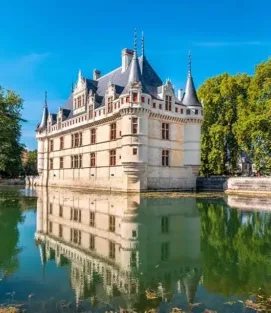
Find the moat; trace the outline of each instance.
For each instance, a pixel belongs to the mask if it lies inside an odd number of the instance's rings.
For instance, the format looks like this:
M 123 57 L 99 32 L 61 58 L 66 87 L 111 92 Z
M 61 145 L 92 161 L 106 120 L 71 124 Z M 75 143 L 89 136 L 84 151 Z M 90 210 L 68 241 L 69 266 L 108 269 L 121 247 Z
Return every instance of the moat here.
M 132 195 L 109 193 L 99 193 L 54 189 L 23 190 L 15 188 L 0 188 L 0 306 L 22 304 L 30 312 L 103 312 L 107 311 L 120 312 L 181 312 L 204 312 L 208 310 L 219 312 L 252 312 L 246 305 L 247 299 L 259 303 L 263 298 L 270 302 L 271 288 L 271 208 L 268 200 L 242 198 L 235 196 L 214 195 L 195 197 L 191 194 L 184 197 L 154 195 Z

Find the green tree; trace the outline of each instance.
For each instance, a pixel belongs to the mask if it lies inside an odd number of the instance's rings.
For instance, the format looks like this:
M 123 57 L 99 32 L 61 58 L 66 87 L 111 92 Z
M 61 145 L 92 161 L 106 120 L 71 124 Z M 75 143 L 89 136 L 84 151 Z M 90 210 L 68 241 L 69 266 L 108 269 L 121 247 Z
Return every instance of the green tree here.
M 20 142 L 21 132 L 21 120 L 22 100 L 20 96 L 9 90 L 4 90 L 0 85 L 0 153 L 0 176 L 5 177 L 18 177 L 22 170 L 21 157 L 23 146 Z
M 238 107 L 247 101 L 247 89 L 251 78 L 245 74 L 233 76 L 226 73 L 206 80 L 200 88 L 198 94 L 204 105 L 204 122 L 202 128 L 201 168 L 200 173 L 207 176 L 214 174 L 218 174 L 235 173 L 240 150 L 234 129 L 238 119 Z
M 25 175 L 31 175 L 33 176 L 38 175 L 37 168 L 37 150 L 32 150 L 34 151 L 30 151 L 26 152 L 26 160 L 24 164 L 23 165 L 23 170 Z
M 258 171 L 263 165 L 270 169 L 271 167 L 271 57 L 267 62 L 263 62 L 256 67 L 255 75 L 252 78 L 248 88 L 248 101 L 247 105 L 239 106 L 238 119 L 238 123 L 235 127 L 235 131 L 238 141 L 239 146 L 250 155 Z

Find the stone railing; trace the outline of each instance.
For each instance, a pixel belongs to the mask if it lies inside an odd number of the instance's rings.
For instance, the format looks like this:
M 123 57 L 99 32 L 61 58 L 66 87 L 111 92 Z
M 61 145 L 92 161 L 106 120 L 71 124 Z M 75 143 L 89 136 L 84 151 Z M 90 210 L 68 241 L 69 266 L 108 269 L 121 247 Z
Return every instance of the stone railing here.
M 197 187 L 197 191 L 225 191 L 227 188 L 227 182 L 228 178 L 223 176 L 220 176 L 216 177 L 197 177 L 196 185 Z

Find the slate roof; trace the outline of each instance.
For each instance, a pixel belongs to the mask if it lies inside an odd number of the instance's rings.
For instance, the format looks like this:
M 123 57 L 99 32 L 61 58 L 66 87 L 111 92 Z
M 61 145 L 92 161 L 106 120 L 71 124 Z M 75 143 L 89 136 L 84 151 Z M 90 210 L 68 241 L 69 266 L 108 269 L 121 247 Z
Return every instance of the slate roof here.
M 49 116 L 48 109 L 46 102 L 43 109 L 42 120 L 41 118 L 41 123 L 37 125 L 37 130 L 40 130 L 38 131 L 45 129 L 47 126 L 48 114 Z
M 95 101 L 94 105 L 95 109 L 105 106 L 105 92 L 110 84 L 114 84 L 116 89 L 116 93 L 120 95 L 127 92 L 127 90 L 131 82 L 136 81 L 141 81 L 143 92 L 151 95 L 153 99 L 162 100 L 158 94 L 158 87 L 162 87 L 163 82 L 148 61 L 145 55 L 137 57 L 135 52 L 133 58 L 128 67 L 123 73 L 122 70 L 122 66 L 112 71 L 96 80 L 85 78 L 84 79 L 86 83 L 88 91 L 92 90 L 95 95 Z M 190 106 L 202 106 L 197 97 L 196 91 L 190 70 L 188 77 L 184 94 L 182 101 L 176 101 L 176 104 Z M 73 95 L 71 95 L 63 107 L 63 120 L 67 120 L 73 117 Z M 53 122 L 56 122 L 56 115 L 53 113 Z M 40 125 L 44 125 L 43 118 Z M 47 112 L 46 122 L 48 117 L 48 109 Z M 77 114 L 78 117 L 81 114 Z
M 190 71 L 189 72 L 185 89 L 184 95 L 182 101 L 183 104 L 187 106 L 202 106 L 199 100 L 198 99 L 194 83 L 192 75 Z

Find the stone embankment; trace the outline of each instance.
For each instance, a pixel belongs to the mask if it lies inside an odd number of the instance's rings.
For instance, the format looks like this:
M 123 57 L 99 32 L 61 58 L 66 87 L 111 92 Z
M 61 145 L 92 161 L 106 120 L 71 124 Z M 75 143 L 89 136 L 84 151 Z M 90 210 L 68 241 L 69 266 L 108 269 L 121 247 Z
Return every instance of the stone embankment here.
M 228 179 L 226 192 L 230 194 L 232 193 L 237 194 L 244 194 L 267 195 L 271 195 L 271 177 L 233 177 Z
M 19 179 L 21 178 L 15 179 L 1 179 L 0 177 L 0 186 L 8 186 L 12 185 L 15 186 L 13 185 L 23 186 L 25 183 L 24 179 Z
M 271 177 L 229 177 L 231 178 L 223 177 L 211 177 L 207 178 L 203 177 L 197 177 L 197 191 L 224 191 L 229 194 L 244 194 L 267 195 L 271 195 Z

